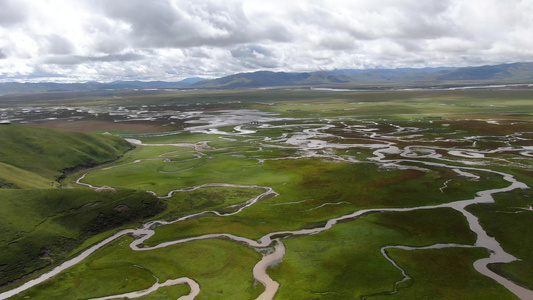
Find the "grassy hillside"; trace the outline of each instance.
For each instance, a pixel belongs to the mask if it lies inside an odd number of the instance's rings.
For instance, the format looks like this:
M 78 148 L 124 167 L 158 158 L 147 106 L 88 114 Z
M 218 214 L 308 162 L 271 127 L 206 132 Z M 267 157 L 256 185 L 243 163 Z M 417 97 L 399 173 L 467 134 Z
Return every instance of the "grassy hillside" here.
M 310 85 L 347 83 L 351 81 L 351 79 L 343 75 L 335 75 L 324 72 L 300 73 L 272 72 L 268 71 L 257 71 L 259 72 L 247 73 L 241 73 L 220 78 L 202 81 L 192 85 L 192 86 L 203 88 L 246 88 L 272 86 Z
M 89 237 L 126 224 L 135 224 L 140 220 L 157 214 L 165 209 L 165 204 L 157 198 L 145 192 L 130 190 L 120 189 L 115 192 L 96 192 L 91 190 L 53 189 L 32 190 L 2 189 L 0 193 L 0 227 L 2 231 L 0 238 L 0 286 L 8 283 L 31 273 L 44 268 L 57 265 L 71 255 L 71 251 L 79 246 Z
M 494 66 L 490 65 L 477 67 L 469 67 L 461 68 L 451 71 L 447 71 L 436 73 L 433 80 L 491 80 L 512 81 L 517 82 L 533 80 L 532 73 L 533 63 L 515 63 L 513 64 L 503 64 Z
M 57 182 L 26 170 L 18 168 L 8 164 L 0 162 L 0 189 L 5 188 L 12 189 L 23 188 L 21 189 L 44 188 L 49 188 L 57 186 Z
M 131 148 L 130 144 L 121 138 L 107 135 L 96 135 L 48 129 L 13 124 L 0 126 L 0 162 L 21 169 L 32 172 L 47 179 L 55 180 L 62 175 L 61 170 L 81 165 L 92 165 L 115 159 Z M 9 179 L 0 177 L 0 181 L 5 181 Z M 19 186 L 16 182 L 11 183 Z M 0 170 L 4 170 L 1 165 Z
M 156 215 L 165 209 L 166 204 L 156 197 L 148 193 L 133 190 L 119 189 L 115 191 L 98 192 L 88 189 L 58 189 L 59 184 L 55 180 L 62 175 L 62 171 L 81 166 L 93 165 L 115 159 L 131 148 L 131 144 L 120 138 L 107 135 L 96 135 L 39 128 L 22 125 L 1 125 L 0 130 L 0 227 L 2 231 L 0 238 L 0 287 L 37 271 L 43 271 L 59 264 L 73 254 L 72 252 L 89 238 L 100 233 L 129 224 L 134 224 L 143 219 Z
M 240 73 L 220 78 L 202 81 L 194 84 L 193 87 L 204 88 L 219 88 L 223 89 L 265 87 L 326 85 L 340 87 L 349 87 L 355 84 L 377 84 L 381 87 L 398 84 L 402 85 L 415 83 L 420 84 L 439 85 L 443 84 L 462 85 L 469 81 L 476 84 L 485 84 L 498 82 L 513 83 L 529 82 L 532 78 L 533 63 L 515 63 L 509 64 L 492 65 L 475 67 L 450 68 L 398 69 L 339 70 L 304 73 L 293 73 L 261 71 L 250 73 Z

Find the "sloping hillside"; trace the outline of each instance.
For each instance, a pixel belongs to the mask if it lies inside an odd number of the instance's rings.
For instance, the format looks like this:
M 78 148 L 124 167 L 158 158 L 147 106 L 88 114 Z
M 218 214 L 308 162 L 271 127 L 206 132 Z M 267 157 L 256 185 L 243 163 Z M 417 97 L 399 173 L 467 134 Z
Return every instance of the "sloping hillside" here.
M 178 82 L 148 81 L 118 81 L 107 83 L 92 82 L 78 83 L 55 83 L 51 82 L 35 83 L 24 83 L 12 82 L 0 83 L 0 94 L 49 93 L 61 94 L 85 91 L 100 92 L 112 90 L 151 89 L 179 89 L 184 88 L 207 89 L 231 89 L 269 87 L 329 85 L 340 86 L 354 84 L 403 84 L 411 82 L 419 82 L 427 84 L 456 83 L 460 85 L 464 81 L 481 82 L 522 83 L 533 80 L 533 63 L 529 62 L 469 67 L 405 68 L 387 69 L 343 69 L 326 71 L 306 72 L 301 73 L 295 72 L 283 72 L 261 71 L 235 74 L 214 79 L 188 78 Z
M 107 135 L 98 135 L 64 131 L 12 124 L 13 125 L 0 125 L 0 162 L 19 169 L 32 172 L 45 178 L 49 181 L 53 181 L 62 175 L 62 170 L 82 165 L 88 166 L 116 159 L 131 148 L 130 144 L 121 138 Z M 8 172 L 6 167 L 0 165 L 0 170 L 5 170 L 4 175 Z M 9 172 L 15 172 L 12 167 Z
M 42 93 L 56 92 L 89 91 L 121 90 L 126 89 L 143 89 L 166 88 L 177 88 L 184 87 L 203 80 L 203 78 L 194 77 L 175 82 L 153 81 L 143 82 L 145 81 L 118 81 L 106 83 L 95 82 L 75 83 L 55 83 L 51 82 L 33 83 L 26 83 L 12 82 L 0 83 L 0 94 Z
M 157 214 L 166 209 L 166 204 L 155 196 L 146 192 L 127 189 L 111 189 L 106 192 L 98 192 L 91 189 L 60 189 L 56 179 L 62 174 L 61 170 L 82 166 L 93 165 L 116 159 L 131 148 L 130 144 L 121 138 L 107 135 L 98 135 L 39 128 L 23 125 L 0 125 L 0 227 L 2 231 L 0 238 L 0 288 L 34 272 L 42 272 L 56 266 L 69 257 L 77 253 L 76 249 L 91 237 L 100 233 L 129 224 L 137 225 L 139 221 Z
M 197 83 L 193 85 L 194 87 L 205 88 L 252 88 L 257 87 L 280 86 L 315 85 L 320 84 L 332 84 L 347 83 L 351 81 L 349 77 L 342 75 L 336 75 L 325 72 L 301 73 L 271 72 L 269 71 L 258 71 L 260 72 L 246 73 L 241 73 L 221 78 L 203 81 Z
M 484 83 L 500 82 L 505 83 L 521 83 L 533 80 L 533 63 L 515 63 L 511 64 L 494 65 L 475 67 L 465 67 L 459 68 L 449 67 L 416 69 L 412 68 L 386 69 L 353 70 L 349 69 L 306 73 L 298 73 L 270 72 L 264 71 L 249 73 L 241 73 L 216 79 L 202 81 L 192 85 L 198 88 L 218 88 L 222 89 L 287 86 L 301 86 L 328 85 L 341 86 L 345 84 L 404 84 L 410 82 L 418 82 L 426 84 L 438 84 L 455 82 L 459 85 L 466 81 Z
M 76 249 L 92 236 L 128 224 L 137 225 L 139 221 L 157 214 L 165 209 L 166 204 L 159 199 L 149 193 L 124 189 L 119 189 L 114 192 L 97 192 L 92 190 L 80 189 L 0 189 L 0 226 L 3 231 L 0 237 L 0 287 L 36 271 L 44 271 L 44 268 L 52 268 L 76 253 Z
M 436 80 L 490 80 L 513 81 L 517 81 L 518 82 L 528 80 L 533 80 L 533 63 L 516 63 L 490 66 L 492 65 L 477 67 L 468 67 L 456 69 L 456 70 L 440 72 L 433 78 Z

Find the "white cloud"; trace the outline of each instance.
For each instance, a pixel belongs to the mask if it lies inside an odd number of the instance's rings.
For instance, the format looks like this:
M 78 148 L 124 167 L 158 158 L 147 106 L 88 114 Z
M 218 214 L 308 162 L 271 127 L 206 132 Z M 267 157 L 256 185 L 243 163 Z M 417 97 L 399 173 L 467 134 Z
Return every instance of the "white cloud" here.
M 27 17 L 25 13 L 26 9 L 24 4 L 21 3 L 14 0 L 0 0 L 0 26 L 5 27 L 15 26 L 25 21 Z
M 0 78 L 16 78 L 66 80 L 114 80 L 122 78 L 134 79 L 175 80 L 190 76 L 220 76 L 238 72 L 265 69 L 280 71 L 309 71 L 334 68 L 413 67 L 499 63 L 519 61 L 533 61 L 533 0 L 483 0 L 473 1 L 451 0 L 360 0 L 356 1 L 326 0 L 273 0 L 269 1 L 247 0 L 218 1 L 214 0 L 82 0 L 78 1 L 60 0 L 35 1 L 31 0 L 0 0 Z

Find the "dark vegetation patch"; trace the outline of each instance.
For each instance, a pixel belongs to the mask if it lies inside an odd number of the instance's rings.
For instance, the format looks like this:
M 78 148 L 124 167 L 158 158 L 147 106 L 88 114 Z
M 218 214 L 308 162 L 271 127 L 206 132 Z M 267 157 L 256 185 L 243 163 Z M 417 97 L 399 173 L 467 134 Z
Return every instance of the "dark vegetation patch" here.
M 462 215 L 454 210 L 446 209 L 388 213 L 373 213 L 348 222 L 339 223 L 327 231 L 314 235 L 284 240 L 287 251 L 282 263 L 268 271 L 273 279 L 282 284 L 277 296 L 283 299 L 358 299 L 362 296 L 392 290 L 394 283 L 402 278 L 401 274 L 380 252 L 381 247 L 391 245 L 425 246 L 435 243 L 446 242 L 471 244 L 475 242 L 475 237 Z M 436 282 L 442 282 L 444 278 L 431 274 Z M 420 278 L 414 276 L 415 283 Z
M 8 126 L 0 126 L 0 161 L 28 171 L 33 172 L 45 177 L 55 179 L 61 175 L 60 170 L 82 165 L 93 165 L 112 160 L 117 158 L 133 146 L 121 138 L 107 135 L 93 135 L 81 133 L 55 130 L 13 124 Z
M 219 210 L 225 206 L 229 206 L 244 202 L 264 192 L 262 189 L 242 188 L 218 187 L 208 187 L 188 192 L 183 192 L 175 194 L 167 201 L 169 204 L 169 210 L 164 214 L 168 217 L 174 217 L 207 209 L 212 210 Z
M 15 184 L 10 182 L 5 181 L 0 179 L 0 189 L 5 188 L 11 189 L 13 188 L 17 188 Z
M 531 91 L 445 91 L 429 90 L 412 91 L 318 92 L 306 90 L 241 91 L 113 92 L 54 99 L 49 95 L 33 99 L 44 105 L 117 104 L 133 111 L 144 110 L 163 115 L 154 120 L 130 121 L 128 116 L 104 112 L 96 114 L 69 111 L 20 113 L 35 121 L 50 117 L 64 118 L 47 124 L 87 126 L 87 130 L 150 131 L 152 127 L 178 129 L 187 124 L 185 119 L 170 119 L 171 115 L 190 111 L 214 112 L 226 109 L 253 108 L 306 119 L 282 120 L 271 125 L 296 125 L 288 128 L 258 128 L 257 124 L 243 124 L 245 129 L 258 129 L 256 134 L 233 137 L 236 141 L 220 140 L 218 135 L 203 135 L 182 131 L 172 136 L 138 137 L 153 143 L 167 143 L 208 141 L 218 150 L 203 150 L 205 163 L 188 166 L 185 161 L 191 158 L 192 149 L 180 150 L 170 147 L 141 147 L 128 153 L 118 164 L 158 156 L 156 160 L 89 174 L 85 180 L 93 184 L 156 190 L 163 194 L 173 189 L 212 182 L 271 185 L 281 196 L 263 201 L 234 216 L 217 217 L 212 214 L 158 228 L 148 245 L 206 233 L 225 232 L 255 238 L 271 232 L 323 226 L 326 220 L 365 208 L 409 207 L 472 199 L 477 191 L 508 186 L 500 175 L 479 171 L 467 171 L 481 177 L 474 181 L 445 168 L 424 165 L 419 161 L 444 162 L 438 159 L 411 158 L 420 162 L 402 163 L 406 167 L 426 168 L 421 170 L 380 167 L 374 163 L 341 163 L 319 159 L 277 160 L 256 164 L 257 159 L 301 156 L 304 151 L 271 147 L 257 149 L 264 137 L 277 138 L 284 134 L 296 134 L 305 129 L 319 127 L 327 122 L 336 126 L 325 131 L 337 137 L 327 138 L 329 142 L 354 144 L 352 149 L 316 151 L 321 155 L 329 151 L 366 161 L 374 150 L 356 147 L 358 143 L 392 143 L 401 149 L 411 145 L 445 148 L 437 151 L 449 166 L 465 164 L 469 159 L 449 156 L 448 148 L 491 150 L 501 147 L 528 146 L 533 138 L 531 126 Z M 285 299 L 351 299 L 391 289 L 402 274 L 378 252 L 380 248 L 390 244 L 418 246 L 447 242 L 474 244 L 474 238 L 462 214 L 449 208 L 398 213 L 371 213 L 359 219 L 345 220 L 326 232 L 310 236 L 286 239 L 287 253 L 279 267 L 268 271 L 282 285 L 278 297 Z M 241 203 L 263 191 L 254 189 L 208 188 L 177 194 L 165 201 L 169 209 L 150 195 L 130 191 L 133 196 L 118 196 L 126 191 L 96 193 L 83 188 L 72 195 L 49 190 L 15 191 L 17 200 L 1 220 L 0 255 L 0 279 L 17 267 L 23 275 L 40 268 L 48 269 L 74 252 L 101 239 L 95 234 L 127 224 L 134 224 L 145 218 L 170 219 L 204 210 L 235 211 L 229 205 Z M 163 281 L 183 274 L 199 280 L 204 298 L 256 298 L 259 290 L 249 291 L 254 283 L 249 271 L 260 258 L 258 253 L 237 243 L 221 240 L 199 241 L 146 252 L 132 252 L 127 245 L 132 237 L 124 237 L 102 249 L 81 264 L 40 286 L 20 295 L 37 295 L 52 298 L 68 290 L 73 297 L 113 294 L 120 290 L 151 286 L 156 275 Z M 473 270 L 472 261 L 489 255 L 485 249 L 460 249 L 413 251 L 390 249 L 389 254 L 414 277 L 397 296 L 401 298 L 468 298 L 493 299 L 510 297 L 507 290 Z M 489 234 L 496 237 L 506 251 L 523 260 L 509 264 L 490 266 L 497 272 L 531 289 L 533 265 L 527 256 L 533 251 L 529 244 L 531 223 L 527 217 L 532 212 L 526 209 L 533 197 L 530 190 L 496 196 L 497 203 L 470 207 Z M 31 170 L 55 179 L 64 168 L 107 160 L 87 146 L 76 148 L 73 155 L 39 145 L 20 147 L 35 154 L 20 153 L 36 168 Z M 532 172 L 495 165 L 495 159 L 511 159 L 516 152 L 491 154 L 477 162 L 487 163 L 483 167 L 510 173 L 531 186 Z M 349 128 L 343 124 L 377 129 L 372 132 Z M 38 199 L 29 210 L 22 199 Z M 0 176 L 8 188 L 21 183 L 7 180 Z M 54 141 L 63 148 L 78 142 Z M 120 153 L 124 151 L 119 145 L 106 149 Z M 65 122 L 68 117 L 84 117 L 81 121 Z M 401 155 L 387 154 L 387 159 L 401 159 Z M 180 173 L 164 174 L 157 172 L 166 169 Z M 67 167 L 56 164 L 56 159 L 69 163 Z M 162 167 L 164 157 L 173 160 Z M 527 164 L 530 158 L 522 157 L 520 163 Z M 41 180 L 34 186 L 51 185 Z M 14 253 L 19 250 L 23 265 Z M 516 135 L 524 139 L 512 139 L 507 135 Z M 415 149 L 420 156 L 429 153 Z M 48 160 L 50 154 L 62 156 Z M 220 129 L 231 132 L 234 126 Z M 374 132 L 384 136 L 375 139 Z M 70 140 L 71 134 L 60 135 Z
M 405 284 L 400 285 L 400 289 L 396 297 L 404 299 L 515 299 L 514 295 L 503 286 L 494 283 L 493 279 L 486 277 L 475 270 L 473 266 L 474 261 L 487 257 L 489 253 L 484 249 L 476 248 L 472 249 L 464 248 L 449 248 L 445 249 L 417 250 L 388 249 L 389 256 L 398 263 L 413 280 Z M 387 294 L 370 298 L 384 300 L 391 298 Z M 394 282 L 390 282 L 387 291 L 391 291 Z
M 296 183 L 296 188 L 303 199 L 311 199 L 320 200 L 321 203 L 345 201 L 356 205 L 361 208 L 378 207 L 400 207 L 426 205 L 444 203 L 459 199 L 468 199 L 481 189 L 504 185 L 498 177 L 490 175 L 485 179 L 475 183 L 460 179 L 454 180 L 444 192 L 439 192 L 439 188 L 449 179 L 457 178 L 457 174 L 446 168 L 441 169 L 437 172 L 426 172 L 414 169 L 402 170 L 386 169 L 380 170 L 373 164 L 332 163 L 316 159 L 308 159 L 306 160 L 290 160 L 268 161 L 269 165 L 278 169 L 297 174 L 301 180 Z
M 3 233 L 0 238 L 0 265 L 4 265 L 0 271 L 0 287 L 39 270 L 47 270 L 67 259 L 72 251 L 90 237 L 117 227 L 134 224 L 146 218 L 154 216 L 166 208 L 166 204 L 154 196 L 145 192 L 122 189 L 113 192 L 101 193 L 85 189 L 51 189 L 50 182 L 61 174 L 67 174 L 108 161 L 118 158 L 126 151 L 131 149 L 131 145 L 123 139 L 107 135 L 96 135 L 39 128 L 15 124 L 0 127 L 0 168 L 10 176 L 0 176 L 0 208 L 1 214 L 0 223 Z
M 161 212 L 166 208 L 166 204 L 149 193 L 130 190 L 120 189 L 111 193 L 100 193 L 90 190 L 50 189 L 48 190 L 6 190 L 0 191 L 0 206 L 2 213 L 0 223 L 3 233 L 0 239 L 0 264 L 5 266 L 0 272 L 0 285 L 5 285 L 11 282 L 43 268 L 49 269 L 66 260 L 72 250 L 79 246 L 90 237 L 117 227 L 136 224 L 141 220 L 151 217 Z M 129 210 L 118 210 L 114 208 L 127 206 Z
M 52 128 L 64 130 L 90 133 L 94 132 L 97 133 L 103 133 L 108 132 L 112 134 L 132 134 L 166 131 L 170 129 L 154 124 L 146 124 L 146 122 L 119 122 L 100 120 L 92 120 L 86 118 L 82 120 L 74 120 L 69 119 L 49 121 L 36 123 L 32 123 L 32 125 L 48 128 Z

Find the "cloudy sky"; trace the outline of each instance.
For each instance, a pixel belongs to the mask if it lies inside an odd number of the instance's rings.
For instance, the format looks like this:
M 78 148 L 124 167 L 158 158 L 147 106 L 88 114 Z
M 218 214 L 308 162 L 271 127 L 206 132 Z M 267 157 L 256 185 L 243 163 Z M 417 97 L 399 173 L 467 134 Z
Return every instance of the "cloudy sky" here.
M 533 0 L 280 0 L 55 0 L 0 0 L 0 81 L 51 81 L 178 80 L 189 77 L 212 77 L 259 70 L 286 71 L 308 71 L 337 69 L 456 66 L 473 66 L 533 60 Z

